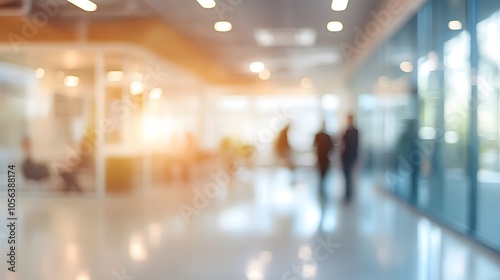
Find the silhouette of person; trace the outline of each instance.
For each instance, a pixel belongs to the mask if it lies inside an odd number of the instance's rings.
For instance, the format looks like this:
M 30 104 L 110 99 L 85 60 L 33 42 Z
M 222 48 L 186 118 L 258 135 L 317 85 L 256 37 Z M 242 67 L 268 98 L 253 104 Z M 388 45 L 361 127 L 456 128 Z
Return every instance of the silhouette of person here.
M 314 145 L 316 149 L 317 161 L 317 166 L 320 173 L 319 189 L 319 193 L 320 199 L 325 200 L 325 178 L 330 166 L 329 153 L 333 150 L 334 146 L 331 137 L 325 131 L 325 125 L 323 122 L 321 129 L 322 130 L 315 135 Z
M 393 176 L 390 177 L 391 179 L 388 183 L 397 190 L 398 194 L 401 190 L 400 184 L 407 182 L 409 183 L 414 178 L 416 179 L 417 174 L 413 171 L 417 170 L 420 166 L 416 166 L 414 160 L 412 156 L 413 152 L 418 148 L 416 141 L 418 139 L 417 124 L 416 120 L 405 120 L 406 125 L 404 130 L 401 134 L 398 140 L 394 153 L 392 165 L 392 172 L 394 172 Z M 410 176 L 397 176 L 398 172 L 406 172 L 411 169 Z M 412 194 L 411 198 L 417 197 L 417 193 Z M 421 162 L 425 162 L 425 158 L 420 158 Z M 412 192 L 417 191 L 412 188 Z
M 290 157 L 291 151 L 290 146 L 288 140 L 288 132 L 290 128 L 290 125 L 287 125 L 279 134 L 277 140 L 275 149 L 278 157 L 280 160 L 284 160 L 286 163 L 287 167 L 291 167 Z
M 413 120 L 407 120 L 405 129 L 400 136 L 396 147 L 396 151 L 397 157 L 402 157 L 409 162 L 411 154 L 414 149 L 414 144 L 418 136 L 416 132 L 416 122 Z M 395 160 L 395 165 L 399 165 L 399 158 Z
M 352 196 L 353 190 L 353 171 L 358 155 L 358 132 L 354 125 L 354 118 L 352 114 L 347 117 L 347 128 L 342 138 L 343 149 L 341 154 L 342 164 L 345 181 L 345 197 L 346 201 L 350 200 Z
M 44 179 L 50 177 L 49 169 L 46 165 L 41 163 L 37 163 L 33 161 L 31 153 L 32 149 L 31 140 L 28 138 L 24 138 L 22 142 L 23 149 L 25 158 L 22 164 L 22 169 L 24 176 L 28 179 L 35 180 L 39 182 Z M 59 174 L 63 180 L 65 184 L 65 190 L 69 191 L 71 187 L 80 192 L 81 189 L 76 179 L 76 175 L 73 169 L 68 171 L 61 171 Z

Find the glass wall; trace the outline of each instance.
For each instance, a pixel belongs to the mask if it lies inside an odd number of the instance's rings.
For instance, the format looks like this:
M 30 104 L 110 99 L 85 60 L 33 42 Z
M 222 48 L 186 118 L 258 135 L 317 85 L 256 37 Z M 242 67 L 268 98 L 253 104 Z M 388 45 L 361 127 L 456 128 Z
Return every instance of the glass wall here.
M 469 205 L 468 194 L 470 187 L 470 181 L 467 166 L 471 85 L 470 80 L 470 34 L 464 27 L 466 20 L 466 0 L 457 1 L 429 1 L 418 14 L 419 35 L 418 50 L 419 55 L 416 75 L 420 112 L 417 145 L 415 153 L 419 178 L 418 183 L 417 204 L 421 207 L 465 230 L 469 219 Z
M 482 238 L 500 247 L 500 224 L 496 213 L 500 213 L 500 99 L 500 1 L 480 0 L 478 4 L 478 18 L 477 29 L 478 51 L 478 123 L 479 149 L 478 194 L 478 208 L 477 231 Z
M 367 162 L 375 168 L 382 168 L 385 175 L 386 184 L 391 190 L 406 198 L 411 200 L 413 189 L 412 185 L 414 168 L 410 160 L 410 153 L 414 143 L 412 137 L 416 129 L 417 108 L 414 99 L 414 91 L 413 70 L 416 58 L 416 20 L 411 20 L 395 35 L 391 41 L 379 48 L 353 82 L 353 86 L 359 92 L 358 101 L 358 108 L 360 128 L 366 136 L 361 140 Z
M 358 93 L 360 114 L 367 122 L 377 126 L 377 132 L 371 133 L 369 142 L 365 144 L 371 150 L 381 149 L 385 151 L 384 156 L 373 157 L 374 166 L 384 166 L 384 183 L 388 189 L 445 224 L 500 251 L 500 224 L 495 216 L 500 210 L 500 95 L 500 2 L 484 0 L 432 0 L 426 2 L 414 16 L 389 40 L 381 46 L 365 64 L 353 80 L 352 85 Z M 394 90 L 397 83 L 407 85 L 401 90 Z

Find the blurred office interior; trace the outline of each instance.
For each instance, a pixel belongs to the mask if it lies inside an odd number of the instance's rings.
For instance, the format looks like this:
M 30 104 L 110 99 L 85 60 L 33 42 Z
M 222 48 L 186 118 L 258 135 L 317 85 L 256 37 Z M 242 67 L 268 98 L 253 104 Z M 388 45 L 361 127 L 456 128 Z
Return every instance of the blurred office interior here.
M 13 274 L 1 265 L 0 279 L 127 279 L 124 270 L 136 279 L 500 279 L 500 155 L 500 2 L 495 0 L 215 0 L 0 0 L 0 163 L 1 178 L 7 178 L 7 165 L 16 164 L 19 223 L 19 271 Z M 353 201 L 344 201 L 344 181 L 340 156 L 347 115 L 353 115 L 360 138 Z M 314 140 L 324 124 L 335 145 L 326 182 L 327 200 L 318 199 L 318 176 Z M 276 141 L 286 126 L 291 153 L 287 161 L 276 157 Z M 28 157 L 48 173 L 36 180 L 23 167 Z M 336 240 L 322 261 L 312 254 L 323 240 Z M 70 187 L 60 174 L 71 173 L 78 186 Z M 7 248 L 6 231 L 0 231 L 0 248 Z M 7 194 L 7 180 L 0 179 L 0 193 Z M 6 217 L 6 195 L 2 195 L 2 217 Z

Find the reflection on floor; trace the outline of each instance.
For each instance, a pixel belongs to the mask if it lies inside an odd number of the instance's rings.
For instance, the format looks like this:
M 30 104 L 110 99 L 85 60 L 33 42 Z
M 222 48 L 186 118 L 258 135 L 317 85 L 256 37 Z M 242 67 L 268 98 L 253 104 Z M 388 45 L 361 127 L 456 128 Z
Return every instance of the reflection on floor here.
M 242 171 L 229 180 L 225 173 L 215 173 L 191 187 L 163 187 L 137 195 L 114 196 L 102 201 L 90 197 L 25 198 L 20 201 L 18 239 L 18 273 L 7 272 L 5 260 L 0 263 L 1 279 L 99 280 L 158 279 L 214 279 L 371 279 L 418 279 L 500 279 L 500 257 L 452 233 L 413 213 L 392 198 L 376 190 L 370 177 L 365 175 L 360 181 L 356 200 L 346 206 L 341 199 L 340 175 L 336 173 L 330 176 L 329 200 L 323 207 L 318 204 L 315 172 L 309 169 L 298 169 L 293 179 L 286 169 L 263 168 L 252 171 Z M 2 229 L 2 253 L 6 247 L 6 231 Z M 216 188 L 217 183 L 224 188 Z

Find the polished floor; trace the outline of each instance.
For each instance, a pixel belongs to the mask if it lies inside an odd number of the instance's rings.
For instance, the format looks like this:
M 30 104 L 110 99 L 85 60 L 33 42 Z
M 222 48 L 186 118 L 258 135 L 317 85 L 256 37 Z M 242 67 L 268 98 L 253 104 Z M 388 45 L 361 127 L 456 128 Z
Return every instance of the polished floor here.
M 74 280 L 189 279 L 219 280 L 262 279 L 328 279 L 411 280 L 438 279 L 491 280 L 500 279 L 500 256 L 419 216 L 403 204 L 376 188 L 373 176 L 365 175 L 359 180 L 356 199 L 348 204 L 342 202 L 341 178 L 336 171 L 329 176 L 328 200 L 324 203 L 318 203 L 316 172 L 306 168 L 296 170 L 293 178 L 288 170 L 279 168 L 259 168 L 254 170 L 241 170 L 231 179 L 223 172 L 216 172 L 188 186 L 161 186 L 132 195 L 115 195 L 103 200 L 72 195 L 22 196 L 19 203 L 18 256 L 17 273 L 7 272 L 5 261 L 0 262 L 0 279 Z M 6 231 L 2 228 L 0 237 L 3 258 L 6 247 Z M 6 209 L 2 198 L 0 209 Z

